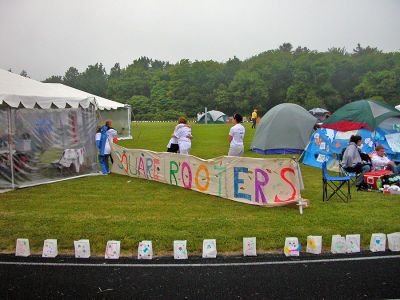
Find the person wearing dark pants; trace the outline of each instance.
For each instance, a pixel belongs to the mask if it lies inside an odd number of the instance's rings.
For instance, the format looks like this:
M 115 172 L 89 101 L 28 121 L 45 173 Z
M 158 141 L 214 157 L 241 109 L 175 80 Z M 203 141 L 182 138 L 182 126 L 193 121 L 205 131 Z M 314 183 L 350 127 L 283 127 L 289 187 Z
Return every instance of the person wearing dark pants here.
M 257 119 L 258 115 L 257 116 L 257 111 L 255 108 L 254 110 L 251 117 L 252 123 L 252 127 L 250 128 L 256 128 Z

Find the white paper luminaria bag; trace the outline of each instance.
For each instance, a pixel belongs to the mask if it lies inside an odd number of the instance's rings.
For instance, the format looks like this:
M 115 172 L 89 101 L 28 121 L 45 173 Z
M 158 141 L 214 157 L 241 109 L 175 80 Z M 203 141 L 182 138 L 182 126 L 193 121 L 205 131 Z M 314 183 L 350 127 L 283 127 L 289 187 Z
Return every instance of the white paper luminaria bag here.
M 105 259 L 119 259 L 120 253 L 120 241 L 116 241 L 112 240 L 107 242 L 105 254 Z
M 152 259 L 153 256 L 152 241 L 146 241 L 146 240 L 140 242 L 138 248 L 138 259 Z
M 91 254 L 90 251 L 90 244 L 89 240 L 85 239 L 82 240 L 74 241 L 75 255 L 76 258 L 89 258 Z
M 203 241 L 203 248 L 202 257 L 205 258 L 216 258 L 217 254 L 216 241 L 216 239 L 206 239 L 204 240 Z
M 285 256 L 299 256 L 300 254 L 300 249 L 301 247 L 298 241 L 298 238 L 296 237 L 287 237 L 285 241 L 284 252 Z
M 256 249 L 256 237 L 246 237 L 248 238 L 243 238 L 243 255 L 246 256 L 257 256 Z
M 360 234 L 352 234 L 350 235 L 346 235 L 346 245 L 347 253 L 356 253 L 360 252 Z
M 307 239 L 307 245 L 306 252 L 309 253 L 316 254 L 320 254 L 322 251 L 322 236 L 308 236 Z
M 178 240 L 174 241 L 174 259 L 186 259 L 188 258 L 187 247 L 187 241 L 185 240 Z
M 30 250 L 29 241 L 28 239 L 20 238 L 16 240 L 16 251 L 15 256 L 19 256 L 26 257 L 30 256 Z
M 392 233 L 387 235 L 388 241 L 388 247 L 390 251 L 400 251 L 400 232 L 395 232 L 397 233 Z
M 386 235 L 383 233 L 374 233 L 371 235 L 370 246 L 370 251 L 373 252 L 384 252 L 386 249 Z
M 57 256 L 58 254 L 57 240 L 55 239 L 46 239 L 44 242 L 42 257 L 51 257 L 53 258 Z
M 332 235 L 331 250 L 332 253 L 335 254 L 343 254 L 347 252 L 346 243 L 346 238 L 341 236 L 342 235 Z

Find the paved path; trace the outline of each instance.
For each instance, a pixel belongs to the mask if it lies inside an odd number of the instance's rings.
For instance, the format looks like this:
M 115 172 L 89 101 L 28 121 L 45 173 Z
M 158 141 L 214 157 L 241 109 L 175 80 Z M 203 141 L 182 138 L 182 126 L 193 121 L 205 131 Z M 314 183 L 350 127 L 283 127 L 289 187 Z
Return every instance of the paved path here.
M 400 298 L 400 255 L 388 252 L 382 255 L 365 254 L 346 256 L 336 255 L 314 256 L 306 255 L 293 259 L 288 259 L 281 255 L 259 256 L 255 258 L 231 257 L 223 257 L 216 259 L 203 259 L 196 257 L 183 261 L 177 261 L 170 258 L 161 258 L 150 261 L 139 261 L 135 259 L 123 258 L 116 261 L 109 261 L 99 258 L 78 260 L 71 257 L 61 257 L 54 259 L 44 259 L 40 257 L 19 258 L 7 255 L 0 255 L 0 299 L 51 298 L 132 299 L 153 298 L 180 299 L 279 299 L 308 298 L 321 299 Z

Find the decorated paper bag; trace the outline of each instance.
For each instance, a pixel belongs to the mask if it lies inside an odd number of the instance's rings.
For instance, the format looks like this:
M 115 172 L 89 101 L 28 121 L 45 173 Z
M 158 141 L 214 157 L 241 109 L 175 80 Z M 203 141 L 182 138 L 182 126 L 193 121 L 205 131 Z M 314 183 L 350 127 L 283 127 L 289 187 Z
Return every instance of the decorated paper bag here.
M 178 240 L 174 241 L 174 259 L 186 259 L 188 258 L 187 247 L 187 241 L 185 240 Z
M 21 256 L 26 257 L 30 255 L 30 251 L 29 240 L 27 239 L 17 239 L 16 244 L 16 251 L 15 256 Z
M 105 259 L 119 259 L 120 253 L 120 241 L 116 241 L 112 240 L 107 242 L 105 254 Z
M 216 239 L 206 239 L 204 240 L 203 241 L 203 250 L 202 257 L 205 258 L 216 258 L 217 254 L 216 241 Z
M 322 236 L 308 236 L 307 239 L 307 247 L 306 252 L 309 253 L 316 254 L 320 254 L 322 251 Z
M 89 240 L 85 239 L 82 240 L 74 241 L 75 255 L 76 258 L 89 258 L 91 254 L 90 253 L 90 244 Z
M 331 252 L 334 254 L 341 254 L 346 253 L 347 248 L 346 247 L 346 239 L 340 235 L 332 235 Z
M 138 250 L 138 259 L 152 259 L 153 255 L 152 245 L 152 241 L 142 241 L 139 243 Z
M 374 233 L 371 235 L 370 246 L 370 251 L 375 252 L 384 252 L 386 248 L 386 235 L 383 233 Z
M 299 245 L 298 238 L 296 237 L 287 237 L 285 241 L 284 252 L 285 256 L 299 256 L 301 246 Z
M 351 235 L 346 235 L 346 245 L 347 253 L 355 253 L 360 252 L 360 234 L 353 234 Z
M 250 237 L 248 238 L 243 238 L 243 255 L 246 256 L 257 256 L 256 249 L 256 237 Z
M 397 233 L 392 233 L 387 235 L 388 241 L 388 247 L 390 251 L 400 251 L 400 232 L 395 232 Z
M 57 240 L 55 239 L 46 239 L 44 242 L 42 257 L 56 257 L 58 254 Z

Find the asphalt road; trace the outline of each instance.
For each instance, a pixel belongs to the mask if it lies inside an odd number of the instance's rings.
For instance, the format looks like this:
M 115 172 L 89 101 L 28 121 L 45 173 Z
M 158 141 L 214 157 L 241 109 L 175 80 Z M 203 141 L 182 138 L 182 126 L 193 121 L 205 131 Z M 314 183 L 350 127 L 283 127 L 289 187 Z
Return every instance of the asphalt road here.
M 258 256 L 254 258 L 234 257 L 220 257 L 216 259 L 203 259 L 195 257 L 182 261 L 177 261 L 170 258 L 160 258 L 149 261 L 141 261 L 131 258 L 124 258 L 114 261 L 105 260 L 101 258 L 77 259 L 70 257 L 59 257 L 55 259 L 36 257 L 22 258 L 9 255 L 0 255 L 0 299 L 52 299 L 56 298 L 79 299 L 152 299 L 156 298 L 171 299 L 342 299 L 365 299 L 400 298 L 400 254 L 388 252 L 380 255 L 365 253 L 351 256 L 337 255 L 314 256 L 308 255 L 289 259 L 281 255 Z

